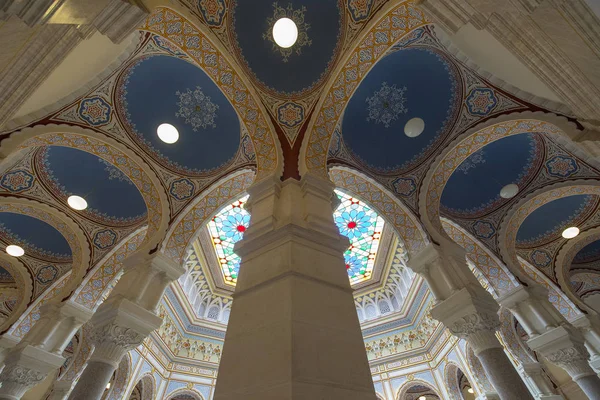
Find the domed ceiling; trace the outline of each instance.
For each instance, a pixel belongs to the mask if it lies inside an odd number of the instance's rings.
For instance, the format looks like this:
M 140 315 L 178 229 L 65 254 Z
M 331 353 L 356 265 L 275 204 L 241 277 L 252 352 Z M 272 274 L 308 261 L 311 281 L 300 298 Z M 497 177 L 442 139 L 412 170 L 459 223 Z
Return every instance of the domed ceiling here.
M 24 249 L 27 256 L 46 261 L 62 263 L 66 263 L 71 261 L 71 249 L 68 243 L 61 233 L 47 223 L 35 218 L 26 215 L 7 212 L 0 212 L 0 239 L 6 245 L 14 244 L 20 246 Z
M 539 171 L 545 156 L 545 146 L 541 135 L 533 133 L 516 135 L 495 141 L 476 152 L 463 161 L 451 176 L 444 189 L 441 200 L 442 211 L 448 215 L 454 217 L 475 219 L 483 216 L 501 207 L 511 200 L 500 197 L 500 191 L 505 185 L 516 184 L 520 188 L 525 188 Z
M 517 234 L 517 247 L 522 248 L 531 248 L 538 247 L 560 238 L 563 230 L 571 226 L 581 227 L 584 221 L 592 215 L 596 210 L 598 206 L 600 198 L 598 196 L 586 195 L 575 195 L 558 199 L 550 202 L 538 208 L 529 215 L 521 225 Z
M 397 48 L 380 61 L 375 66 L 363 80 L 350 100 L 344 113 L 341 129 L 344 142 L 352 153 L 361 164 L 377 173 L 388 174 L 398 174 L 414 168 L 428 158 L 446 136 L 456 116 L 460 96 L 457 72 L 445 55 L 432 48 Z M 404 126 L 411 118 L 422 118 L 425 122 L 425 131 L 416 138 L 407 137 L 404 133 Z
M 229 30 L 237 54 L 249 76 L 253 77 L 261 89 L 278 96 L 291 95 L 298 95 L 308 91 L 323 80 L 331 68 L 339 52 L 343 30 L 345 14 L 344 0 L 292 0 L 285 2 L 274 2 L 270 0 L 255 0 L 251 1 L 233 0 L 230 4 Z M 275 43 L 272 34 L 272 27 L 275 21 L 285 17 L 294 21 L 298 29 L 298 38 L 293 47 L 285 49 Z
M 120 78 L 117 90 L 118 109 L 130 135 L 154 160 L 164 167 L 176 173 L 186 175 L 205 175 L 230 165 L 240 146 L 241 129 L 239 119 L 231 104 L 206 73 L 193 64 L 180 58 L 164 55 L 154 55 L 137 58 L 127 67 Z M 176 127 L 179 132 L 179 139 L 176 144 L 167 144 L 160 140 L 157 134 L 157 127 L 164 123 L 168 123 Z
M 145 203 L 137 188 L 121 170 L 104 160 L 90 153 L 67 147 L 49 146 L 38 149 L 34 157 L 38 176 L 57 198 L 64 204 L 69 196 L 76 195 L 83 197 L 88 202 L 88 208 L 79 212 L 98 223 L 116 226 L 122 226 L 137 225 L 145 220 L 147 212 Z
M 586 246 L 577 253 L 573 260 L 571 267 L 572 270 L 577 270 L 581 269 L 588 270 L 592 270 L 600 272 L 600 240 L 591 243 Z

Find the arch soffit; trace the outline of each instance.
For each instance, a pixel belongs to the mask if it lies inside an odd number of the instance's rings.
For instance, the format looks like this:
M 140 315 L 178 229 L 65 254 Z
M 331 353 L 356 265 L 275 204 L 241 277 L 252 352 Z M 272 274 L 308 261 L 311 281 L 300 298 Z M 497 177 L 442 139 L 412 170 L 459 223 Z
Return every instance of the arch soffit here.
M 245 192 L 255 179 L 255 172 L 248 170 L 241 170 L 233 173 L 223 178 L 211 186 L 200 195 L 182 211 L 172 224 L 163 243 L 161 251 L 177 263 L 182 263 L 185 255 L 185 252 L 197 236 L 199 230 L 224 206 L 238 198 Z
M 330 171 L 330 178 L 337 188 L 345 190 L 366 202 L 377 211 L 380 216 L 390 224 L 401 239 L 407 250 L 410 254 L 414 255 L 427 246 L 430 241 L 417 216 L 395 196 L 391 194 L 388 190 L 365 175 L 353 169 L 346 167 L 333 167 Z
M 72 267 L 69 280 L 64 289 L 65 295 L 67 295 L 76 288 L 85 274 L 91 261 L 90 245 L 84 232 L 75 221 L 60 211 L 46 204 L 20 197 L 12 196 L 0 197 L 0 211 L 27 215 L 45 222 L 58 231 L 65 239 L 69 244 L 72 254 Z
M 457 378 L 458 378 L 458 370 L 465 374 L 464 367 L 462 367 L 457 363 L 453 361 L 448 361 L 444 367 L 443 379 L 446 386 L 446 389 L 452 400 L 462 400 L 462 396 Z M 453 377 L 456 385 L 454 386 L 452 381 Z
M 108 289 L 115 280 L 122 269 L 123 261 L 138 250 L 143 243 L 148 228 L 145 226 L 138 229 L 125 238 L 100 260 L 92 270 L 87 275 L 85 279 L 82 283 L 71 296 L 77 304 L 80 304 L 89 309 L 95 310 L 99 305 L 105 294 Z
M 175 398 L 176 396 L 185 394 L 197 397 L 200 400 L 204 400 L 204 398 L 201 393 L 200 393 L 196 390 L 193 388 L 183 388 L 181 389 L 177 389 L 170 393 L 165 397 L 166 399 L 171 400 Z
M 2 263 L 2 267 L 6 269 L 13 277 L 17 286 L 18 300 L 11 314 L 0 326 L 0 333 L 4 332 L 7 330 L 16 322 L 26 309 L 31 300 L 33 293 L 33 280 L 26 267 L 17 259 L 2 252 L 0 255 L 0 263 Z
M 573 260 L 579 251 L 589 244 L 600 239 L 600 227 L 596 227 L 580 233 L 575 240 L 569 240 L 560 248 L 555 261 L 555 272 L 559 285 L 569 298 L 580 308 L 590 313 L 595 313 L 580 297 L 575 291 L 570 282 L 570 276 L 569 271 Z
M 396 400 L 404 400 L 403 397 L 410 388 L 416 385 L 421 385 L 427 387 L 434 392 L 440 399 L 444 398 L 440 395 L 439 389 L 432 384 L 432 383 L 425 381 L 421 379 L 412 379 L 414 380 L 409 380 L 402 384 L 399 388 L 395 397 Z
M 168 227 L 170 216 L 170 209 L 167 194 L 151 167 L 131 150 L 107 136 L 95 131 L 77 126 L 48 124 L 28 127 L 13 133 L 6 139 L 0 141 L 0 154 L 12 157 L 20 150 L 30 147 L 47 146 L 60 146 L 69 147 L 88 152 L 108 162 L 123 172 L 135 185 L 144 199 L 148 213 L 148 233 L 145 245 L 149 251 L 161 242 Z
M 191 21 L 174 9 L 163 7 L 158 7 L 139 29 L 162 36 L 172 42 L 190 57 L 211 79 L 228 99 L 236 111 L 247 130 L 254 146 L 257 157 L 257 179 L 263 179 L 273 174 L 280 176 L 283 170 L 283 153 L 274 128 L 256 93 L 243 72 L 239 71 L 236 63 L 231 60 L 228 52 L 223 49 L 218 40 L 214 40 L 212 33 Z M 179 29 L 167 29 L 167 19 L 174 28 L 176 23 L 182 23 Z M 170 13 L 169 18 L 165 18 L 166 13 Z
M 299 168 L 302 176 L 310 171 L 322 176 L 327 176 L 327 154 L 330 142 L 336 127 L 350 99 L 362 80 L 375 65 L 395 43 L 416 29 L 430 23 L 422 10 L 417 7 L 411 2 L 405 0 L 393 2 L 385 6 L 370 20 L 363 33 L 354 42 L 355 46 L 343 54 L 338 65 L 324 87 L 323 94 L 315 108 L 315 115 L 309 123 L 306 136 L 303 141 L 300 152 Z M 402 20 L 402 24 L 395 22 Z
M 498 258 L 482 243 L 463 228 L 457 224 L 450 220 L 442 217 L 441 220 L 446 233 L 450 236 L 451 239 L 465 249 L 468 257 L 485 277 L 496 293 L 500 295 L 507 293 L 514 289 L 520 285 L 514 276 Z
M 568 133 L 576 130 L 575 124 L 562 117 L 550 113 L 525 111 L 527 112 L 506 114 L 486 121 L 458 136 L 437 156 L 429 168 L 421 185 L 419 196 L 419 213 L 427 230 L 433 238 L 439 240 L 446 236 L 440 221 L 440 201 L 446 184 L 451 176 L 461 163 L 472 154 L 494 141 L 514 135 L 534 132 L 549 135 L 556 139 L 585 160 L 589 160 L 589 155 L 578 147 L 569 144 Z
M 498 242 L 500 254 L 503 260 L 505 260 L 513 273 L 521 275 L 524 271 L 519 261 L 516 249 L 516 239 L 518 231 L 521 225 L 530 214 L 540 207 L 557 199 L 574 195 L 600 195 L 600 180 L 572 180 L 553 184 L 539 189 L 534 192 L 527 195 L 509 209 L 502 221 L 498 230 Z

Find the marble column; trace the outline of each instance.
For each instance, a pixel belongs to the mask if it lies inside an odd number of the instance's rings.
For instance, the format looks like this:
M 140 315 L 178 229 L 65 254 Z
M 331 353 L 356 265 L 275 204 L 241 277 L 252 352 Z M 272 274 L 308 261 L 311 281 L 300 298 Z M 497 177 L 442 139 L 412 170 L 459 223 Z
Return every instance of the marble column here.
M 340 235 L 332 216 L 334 197 L 333 184 L 329 181 L 306 174 L 301 181 L 290 179 L 282 182 L 278 179 L 267 179 L 254 184 L 249 190 L 248 208 L 251 214 L 251 223 L 242 240 L 235 247 L 242 261 L 219 369 L 214 400 L 262 400 L 266 399 L 289 400 L 339 399 L 350 400 L 377 400 L 342 252 L 349 246 L 348 239 Z
M 69 398 L 73 400 L 100 400 L 105 388 L 124 355 L 141 344 L 148 335 L 162 324 L 162 319 L 156 315 L 156 310 L 167 286 L 181 276 L 185 270 L 161 253 L 151 255 L 136 253 L 124 262 L 125 272 L 106 301 L 98 309 L 90 322 L 94 328 L 94 336 L 92 340 L 95 346 L 92 356 Z
M 548 300 L 548 291 L 533 282 L 527 282 L 527 286 L 520 286 L 498 299 L 502 306 L 507 307 L 521 324 L 530 337 L 527 343 L 530 348 L 543 356 L 552 363 L 564 369 L 588 396 L 592 400 L 600 399 L 600 379 L 590 365 L 589 358 L 590 357 L 583 334 L 576 328 L 567 322 L 564 318 Z
M 559 394 L 555 394 L 553 387 L 546 374 L 541 364 L 537 362 L 533 362 L 529 363 L 520 364 L 517 368 L 522 377 L 524 378 L 525 382 L 529 387 L 535 398 L 541 400 L 564 400 L 563 396 Z
M 497 311 L 499 307 L 487 292 L 479 286 L 462 289 L 443 301 L 434 306 L 431 312 L 432 316 L 442 322 L 450 331 L 453 335 L 465 339 L 471 346 L 475 355 L 481 363 L 491 383 L 502 400 L 520 400 L 533 399 L 527 387 L 510 361 L 496 335 L 496 330 L 501 326 Z
M 48 400 L 65 400 L 71 390 L 72 386 L 72 381 L 58 381 L 53 384 L 52 390 L 47 399 Z
M 75 332 L 91 317 L 91 311 L 71 301 L 50 303 L 42 307 L 40 319 L 16 346 L 7 351 L 4 361 L 5 366 L 0 375 L 0 400 L 13 400 L 20 399 L 25 392 L 45 379 L 49 374 L 63 365 L 64 361 L 62 354 Z
M 468 266 L 464 249 L 452 242 L 444 240 L 439 244 L 430 244 L 420 252 L 412 256 L 408 263 L 409 267 L 425 279 L 435 299 L 435 304 L 431 311 L 432 317 L 441 322 L 454 335 L 467 341 L 480 361 L 491 383 L 502 400 L 520 400 L 533 399 L 527 387 L 503 350 L 502 346 L 496 337 L 496 331 L 500 325 L 498 314 L 499 306 L 489 293 L 483 288 Z

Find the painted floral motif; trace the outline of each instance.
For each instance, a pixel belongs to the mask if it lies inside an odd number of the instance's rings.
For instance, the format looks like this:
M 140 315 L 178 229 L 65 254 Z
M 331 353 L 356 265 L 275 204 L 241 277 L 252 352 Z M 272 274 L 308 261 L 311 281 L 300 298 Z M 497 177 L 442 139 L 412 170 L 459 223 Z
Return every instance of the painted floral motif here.
M 112 164 L 102 158 L 98 158 L 99 162 L 105 165 L 104 169 L 108 174 L 108 180 L 116 180 L 127 183 L 133 185 L 130 179 L 119 169 Z
M 387 82 L 383 82 L 381 88 L 370 97 L 366 99 L 369 116 L 367 117 L 367 121 L 373 121 L 378 124 L 381 123 L 387 128 L 389 128 L 390 124 L 397 119 L 400 114 L 404 114 L 408 112 L 408 110 L 405 106 L 406 99 L 405 97 L 406 87 L 398 88 L 396 85 L 388 86 Z
M 298 55 L 302 54 L 302 48 L 306 46 L 311 46 L 312 42 L 307 33 L 311 25 L 305 22 L 305 17 L 306 7 L 304 6 L 295 10 L 291 2 L 285 8 L 278 5 L 276 1 L 273 4 L 273 16 L 268 18 L 267 21 L 268 30 L 263 35 L 263 39 L 271 42 L 272 44 L 273 51 L 280 54 L 284 62 L 287 62 L 294 51 Z M 272 31 L 275 22 L 282 18 L 289 18 L 295 23 L 298 30 L 298 36 L 294 45 L 288 48 L 279 47 L 274 40 Z
M 22 192 L 31 188 L 35 180 L 34 176 L 23 170 L 15 170 L 4 175 L 0 181 L 0 186 L 9 191 L 13 193 L 18 193 Z
M 226 8 L 224 0 L 198 0 L 198 7 L 206 23 L 211 26 L 220 26 L 222 23 Z
M 468 174 L 470 169 L 475 169 L 478 164 L 482 164 L 486 162 L 485 157 L 485 153 L 483 150 L 479 150 L 470 156 L 460 164 L 457 170 L 461 172 L 466 175 Z
M 193 182 L 186 178 L 182 178 L 173 182 L 170 187 L 169 193 L 178 200 L 184 200 L 189 198 L 193 195 L 195 190 L 195 186 Z
M 476 236 L 481 238 L 488 239 L 495 235 L 496 231 L 496 230 L 493 225 L 489 222 L 485 221 L 478 221 L 473 224 L 473 230 Z
M 416 184 L 414 180 L 409 178 L 399 178 L 393 181 L 392 185 L 396 193 L 405 196 L 410 196 L 415 192 L 416 188 Z
M 476 88 L 471 91 L 466 100 L 466 105 L 469 113 L 473 115 L 480 116 L 486 116 L 491 113 L 498 103 L 498 100 L 493 90 L 486 88 Z
M 373 4 L 373 0 L 348 0 L 347 4 L 348 10 L 349 10 L 353 20 L 356 22 L 364 21 L 369 15 Z
M 51 265 L 49 265 L 41 268 L 36 275 L 36 279 L 39 283 L 46 284 L 53 281 L 57 276 L 58 272 L 57 268 Z
M 216 124 L 215 120 L 217 116 L 216 113 L 219 108 L 219 105 L 213 103 L 210 97 L 204 94 L 201 88 L 198 85 L 194 91 L 188 88 L 185 92 L 176 91 L 176 95 L 180 98 L 178 104 L 179 110 L 176 114 L 177 117 L 184 118 L 186 123 L 190 124 L 195 132 L 200 128 L 206 129 L 208 127 L 216 128 Z
M 384 223 L 383 219 L 373 210 L 364 203 L 339 191 L 336 191 L 337 196 L 342 201 L 334 213 L 334 220 L 341 234 L 349 238 L 351 244 L 348 250 L 344 254 L 347 270 L 351 284 L 356 284 L 362 282 L 371 278 L 372 273 Z
M 79 116 L 88 123 L 93 126 L 98 126 L 106 124 L 110 121 L 111 107 L 102 97 L 94 97 L 92 98 L 87 98 L 82 101 L 78 110 Z
M 93 244 L 98 248 L 103 250 L 108 248 L 114 245 L 116 241 L 117 237 L 116 233 L 109 229 L 105 229 L 98 232 L 94 235 Z
M 579 170 L 579 167 L 576 161 L 572 158 L 564 156 L 559 156 L 554 157 L 550 160 L 546 162 L 546 168 L 549 174 L 553 176 L 565 178 L 570 176 Z
M 250 214 L 243 208 L 249 196 L 245 197 L 228 206 L 216 215 L 208 224 L 208 228 L 211 235 L 216 253 L 220 263 L 225 283 L 232 285 L 236 284 L 240 266 L 240 258 L 234 252 L 234 245 L 243 238 L 244 233 L 248 227 L 250 222 Z
M 298 125 L 304 118 L 304 112 L 303 108 L 299 105 L 292 102 L 287 102 L 279 107 L 277 112 L 279 122 L 288 127 L 292 128 Z
M 551 261 L 551 259 L 549 255 L 546 251 L 540 250 L 536 250 L 531 253 L 531 259 L 533 263 L 537 266 L 539 266 L 544 267 L 549 265 Z

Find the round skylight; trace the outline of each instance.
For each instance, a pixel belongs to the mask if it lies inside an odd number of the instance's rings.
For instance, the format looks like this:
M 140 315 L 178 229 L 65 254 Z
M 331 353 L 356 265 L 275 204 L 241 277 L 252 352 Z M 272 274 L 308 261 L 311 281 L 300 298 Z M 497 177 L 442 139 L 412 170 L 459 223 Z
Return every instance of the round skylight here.
M 500 196 L 505 199 L 509 199 L 515 197 L 519 190 L 519 187 L 515 184 L 508 184 L 503 187 L 500 192 Z
M 419 136 L 424 130 L 425 124 L 423 119 L 416 117 L 418 118 L 413 118 L 408 121 L 405 125 L 404 130 L 406 136 L 413 138 Z
M 298 29 L 295 23 L 291 19 L 287 18 L 281 18 L 274 23 L 273 30 L 273 38 L 277 45 L 283 48 L 288 48 L 292 46 L 296 43 L 298 36 Z
M 15 257 L 19 257 L 24 255 L 24 250 L 22 247 L 15 245 L 8 245 L 6 248 L 6 250 L 7 254 L 8 254 Z
M 70 207 L 76 210 L 83 210 L 87 208 L 87 201 L 83 198 L 79 196 L 75 195 L 73 195 L 68 197 L 67 202 Z
M 160 139 L 164 142 L 168 144 L 172 144 L 176 142 L 179 138 L 179 134 L 177 129 L 173 125 L 166 123 L 162 123 L 164 124 L 159 125 L 157 129 L 157 133 Z
M 579 228 L 575 227 L 569 227 L 562 232 L 562 236 L 566 239 L 571 239 L 577 236 L 580 232 Z

